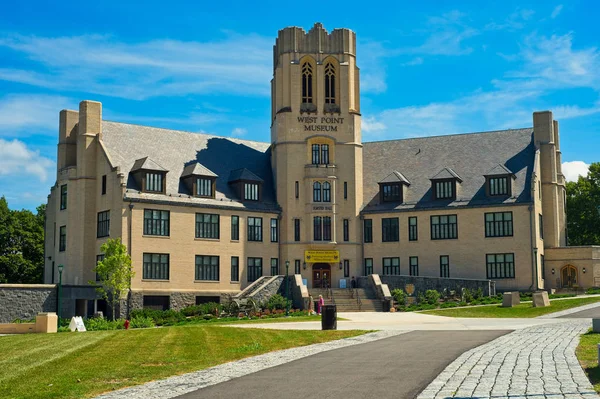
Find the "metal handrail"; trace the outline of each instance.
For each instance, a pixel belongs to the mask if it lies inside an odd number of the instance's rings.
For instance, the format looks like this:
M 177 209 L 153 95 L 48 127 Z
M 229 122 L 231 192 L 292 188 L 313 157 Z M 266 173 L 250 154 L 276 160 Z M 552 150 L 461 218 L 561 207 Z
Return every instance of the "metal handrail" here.
M 359 310 L 359 311 L 362 310 L 362 301 L 359 294 L 358 289 L 355 288 L 354 290 L 356 295 L 357 302 Z
M 332 300 L 332 304 L 335 305 L 335 300 L 333 292 L 333 290 L 330 286 L 327 290 L 329 298 Z

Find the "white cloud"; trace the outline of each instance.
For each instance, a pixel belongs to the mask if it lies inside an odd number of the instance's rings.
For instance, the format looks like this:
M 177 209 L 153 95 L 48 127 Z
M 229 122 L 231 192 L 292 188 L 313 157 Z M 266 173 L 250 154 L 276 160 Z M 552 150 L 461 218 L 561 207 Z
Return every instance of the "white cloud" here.
M 55 38 L 17 35 L 0 37 L 0 47 L 6 47 L 21 53 L 30 60 L 38 63 L 39 73 L 28 69 L 0 68 L 0 79 L 54 89 L 79 91 L 83 87 L 90 93 L 134 99 L 144 99 L 150 97 L 196 93 L 230 93 L 269 96 L 269 82 L 272 72 L 272 39 L 252 34 L 242 36 L 229 32 L 223 40 L 211 42 L 186 42 L 174 40 L 155 40 L 137 43 L 126 43 L 109 36 L 93 35 Z
M 535 11 L 528 9 L 521 9 L 519 8 L 508 16 L 504 21 L 500 22 L 491 22 L 485 25 L 484 29 L 494 31 L 500 30 L 509 31 L 514 31 L 522 29 L 527 26 L 528 22 L 535 13 Z
M 478 35 L 479 31 L 469 26 L 464 21 L 467 15 L 455 10 L 439 16 L 434 16 L 429 18 L 427 23 L 428 29 L 426 30 L 428 37 L 422 45 L 412 48 L 407 48 L 398 50 L 399 53 L 412 54 L 441 55 L 453 56 L 470 54 L 473 50 L 471 47 L 464 47 L 463 42 L 470 38 Z
M 247 134 L 247 129 L 243 128 L 234 128 L 231 133 L 231 136 L 236 137 L 241 137 Z
M 41 95 L 15 94 L 0 98 L 0 136 L 23 136 L 42 133 L 45 134 L 57 135 L 59 116 L 59 110 L 78 105 L 63 96 Z
M 422 57 L 416 57 L 409 61 L 402 64 L 402 66 L 414 66 L 423 64 L 424 61 Z
M 369 133 L 374 133 L 386 130 L 386 125 L 372 117 L 363 117 L 361 123 L 361 131 Z
M 563 8 L 563 6 L 562 4 L 555 7 L 551 14 L 551 18 L 554 19 L 560 14 Z
M 589 165 L 582 161 L 572 161 L 568 162 L 562 162 L 562 171 L 567 181 L 577 181 L 579 176 L 587 176 L 589 169 Z
M 40 155 L 40 152 L 29 149 L 25 143 L 15 139 L 11 141 L 0 139 L 0 175 L 10 175 L 14 177 L 25 176 L 34 176 L 38 178 L 40 182 L 46 182 L 54 169 L 55 163 L 49 159 Z

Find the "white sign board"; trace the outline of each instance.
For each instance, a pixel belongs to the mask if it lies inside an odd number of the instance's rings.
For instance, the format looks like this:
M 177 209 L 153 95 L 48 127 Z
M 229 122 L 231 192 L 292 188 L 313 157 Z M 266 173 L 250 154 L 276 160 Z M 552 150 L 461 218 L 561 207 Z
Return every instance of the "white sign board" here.
M 86 330 L 82 317 L 78 316 L 76 316 L 71 319 L 70 325 L 69 323 L 69 328 L 72 332 L 77 331 L 82 332 L 86 332 Z
M 340 289 L 345 289 L 346 287 L 346 279 L 340 279 L 339 286 Z

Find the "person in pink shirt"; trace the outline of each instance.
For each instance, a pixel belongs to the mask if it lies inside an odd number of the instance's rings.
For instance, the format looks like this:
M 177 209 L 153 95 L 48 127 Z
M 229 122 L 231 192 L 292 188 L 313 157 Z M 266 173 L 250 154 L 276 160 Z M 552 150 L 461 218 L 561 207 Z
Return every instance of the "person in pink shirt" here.
M 317 310 L 317 314 L 321 314 L 323 305 L 324 305 L 324 299 L 321 294 L 320 296 L 319 294 L 318 306 Z

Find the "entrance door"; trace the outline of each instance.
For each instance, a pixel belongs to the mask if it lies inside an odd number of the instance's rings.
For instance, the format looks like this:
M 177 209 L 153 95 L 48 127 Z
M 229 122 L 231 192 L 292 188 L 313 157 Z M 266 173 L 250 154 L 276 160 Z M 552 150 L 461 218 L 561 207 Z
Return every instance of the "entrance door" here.
M 330 287 L 331 283 L 331 268 L 329 264 L 323 263 L 318 263 L 313 265 L 313 288 L 326 288 Z
M 566 265 L 561 271 L 562 287 L 565 288 L 573 288 L 574 285 L 577 285 L 577 268 L 571 265 Z

